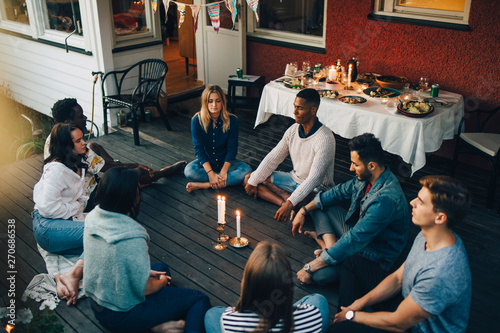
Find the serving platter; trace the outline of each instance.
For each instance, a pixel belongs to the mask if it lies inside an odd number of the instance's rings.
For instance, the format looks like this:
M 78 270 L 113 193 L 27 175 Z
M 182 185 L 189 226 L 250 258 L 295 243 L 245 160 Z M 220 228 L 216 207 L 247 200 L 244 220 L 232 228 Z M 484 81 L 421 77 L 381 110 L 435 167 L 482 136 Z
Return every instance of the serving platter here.
M 343 96 L 337 99 L 339 100 L 339 101 L 346 104 L 351 105 L 360 105 L 365 103 L 368 101 L 364 98 L 359 96 Z
M 389 88 L 375 87 L 371 87 L 373 88 L 368 88 L 363 90 L 363 93 L 373 98 L 380 98 L 385 97 L 389 98 L 396 97 L 401 95 L 401 92 L 395 89 Z M 372 92 L 377 93 L 377 91 L 381 91 L 381 95 L 376 95 L 372 96 Z

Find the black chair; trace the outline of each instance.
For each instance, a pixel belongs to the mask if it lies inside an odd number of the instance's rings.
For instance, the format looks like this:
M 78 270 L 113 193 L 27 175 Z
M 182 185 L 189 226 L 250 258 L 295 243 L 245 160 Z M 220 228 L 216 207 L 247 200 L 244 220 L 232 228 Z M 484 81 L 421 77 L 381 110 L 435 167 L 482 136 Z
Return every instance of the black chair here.
M 107 110 L 126 107 L 130 110 L 132 119 L 134 140 L 135 145 L 139 145 L 138 114 L 137 110 L 141 110 L 142 119 L 145 119 L 144 107 L 153 106 L 157 108 L 166 126 L 167 130 L 172 130 L 167 118 L 159 103 L 160 93 L 168 70 L 168 66 L 163 60 L 157 59 L 146 59 L 135 64 L 127 69 L 119 71 L 112 71 L 105 74 L 102 79 L 103 113 L 104 111 L 104 132 L 108 135 L 107 118 Z M 106 89 L 110 92 L 108 95 Z M 111 79 L 106 81 L 109 77 Z
M 496 178 L 499 170 L 500 154 L 500 134 L 482 132 L 489 120 L 500 110 L 500 106 L 490 111 L 479 110 L 473 111 L 465 115 L 462 119 L 459 126 L 459 136 L 458 136 L 451 169 L 451 175 L 454 176 L 456 172 L 457 162 L 459 153 L 463 153 L 474 154 L 482 156 L 488 160 L 492 168 L 488 188 L 487 207 L 491 208 L 493 204 L 496 185 Z M 476 126 L 473 132 L 465 132 L 464 129 L 466 119 L 473 115 L 476 115 Z

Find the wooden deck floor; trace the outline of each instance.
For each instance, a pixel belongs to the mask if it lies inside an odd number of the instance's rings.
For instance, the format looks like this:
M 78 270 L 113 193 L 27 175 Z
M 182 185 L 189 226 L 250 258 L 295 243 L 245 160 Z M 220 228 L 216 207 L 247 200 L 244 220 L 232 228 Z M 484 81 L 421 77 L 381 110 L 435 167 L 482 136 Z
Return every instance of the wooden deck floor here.
M 282 244 L 286 249 L 294 271 L 299 270 L 311 257 L 316 244 L 306 237 L 292 238 L 289 223 L 276 222 L 272 219 L 277 207 L 248 197 L 240 186 L 218 192 L 209 190 L 189 194 L 185 191 L 186 179 L 180 174 L 143 189 L 141 211 L 138 219 L 151 236 L 150 251 L 152 262 L 162 261 L 171 266 L 175 286 L 202 290 L 209 296 L 213 305 L 234 305 L 238 297 L 242 273 L 248 256 L 259 241 L 272 240 Z M 493 332 L 499 318 L 498 311 L 500 264 L 500 219 L 495 213 L 484 208 L 486 180 L 482 174 L 461 168 L 460 176 L 473 189 L 474 203 L 466 222 L 456 228 L 468 250 L 473 280 L 473 299 L 468 332 Z M 43 260 L 37 251 L 31 225 L 32 189 L 41 175 L 42 161 L 41 156 L 0 167 L 0 260 L 2 267 L 0 278 L 1 307 L 7 305 L 7 225 L 9 219 L 16 219 L 16 296 L 19 306 L 22 293 L 34 274 L 46 271 Z M 189 129 L 190 116 L 198 107 L 189 104 L 177 107 L 177 113 L 169 115 L 174 132 L 167 132 L 159 121 L 141 125 L 141 147 L 134 146 L 131 132 L 126 128 L 97 139 L 114 157 L 124 162 L 135 161 L 157 169 L 180 160 L 190 160 L 194 158 Z M 248 163 L 254 168 L 279 139 L 292 120 L 277 116 L 253 130 L 253 113 L 240 112 L 240 146 L 238 158 Z M 250 246 L 242 249 L 229 248 L 221 252 L 213 251 L 212 245 L 216 237 L 216 197 L 219 193 L 227 197 L 227 232 L 232 238 L 235 234 L 234 210 L 239 209 L 242 213 L 242 234 L 250 239 Z M 67 332 L 106 332 L 95 320 L 87 300 L 82 300 L 74 308 L 61 305 L 55 310 Z M 425 174 L 446 174 L 449 166 L 437 157 L 431 157 L 427 166 L 411 178 L 400 178 L 408 200 L 414 198 L 419 188 L 418 179 Z M 338 184 L 350 178 L 347 140 L 337 137 L 336 171 L 335 179 Z M 296 299 L 313 292 L 321 293 L 329 299 L 331 318 L 337 305 L 337 287 L 304 287 L 297 284 L 295 294 Z M 392 156 L 390 165 L 393 170 L 404 170 L 405 166 Z M 285 161 L 282 168 L 290 168 L 290 161 Z M 412 240 L 418 230 L 412 226 Z

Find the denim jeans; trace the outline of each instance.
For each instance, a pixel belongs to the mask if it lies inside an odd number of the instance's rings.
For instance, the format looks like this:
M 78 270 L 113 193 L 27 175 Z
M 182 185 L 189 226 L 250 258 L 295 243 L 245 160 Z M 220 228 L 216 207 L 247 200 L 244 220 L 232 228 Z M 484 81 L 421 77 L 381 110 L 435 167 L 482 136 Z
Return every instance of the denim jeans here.
M 346 232 L 351 228 L 343 221 L 345 220 L 346 212 L 343 208 L 337 205 L 335 205 L 328 208 L 328 210 L 324 211 L 318 209 L 311 212 L 311 216 L 314 222 L 315 230 L 319 238 L 326 233 L 334 234 L 338 240 Z M 329 265 L 319 270 L 315 271 L 312 275 L 312 280 L 320 285 L 325 285 L 336 282 L 339 278 L 340 270 L 340 264 L 335 265 Z
M 80 259 L 83 259 L 83 242 L 84 222 L 70 220 L 45 218 L 41 216 L 37 209 L 32 212 L 33 226 L 33 230 L 35 238 L 40 247 L 49 252 L 64 255 L 80 255 Z
M 146 300 L 128 311 L 122 312 L 110 310 L 98 304 L 91 298 L 90 303 L 95 316 L 102 325 L 111 331 L 123 333 L 130 332 L 143 332 L 153 327 L 168 321 L 184 319 L 186 324 L 185 329 L 185 333 L 197 333 L 204 332 L 204 317 L 206 312 L 210 307 L 210 299 L 203 293 L 196 290 L 171 287 L 166 287 L 153 294 L 146 296 Z M 170 271 L 167 265 L 162 263 L 152 264 L 151 270 L 164 271 L 170 276 Z
M 227 186 L 232 186 L 242 184 L 244 179 L 245 175 L 252 172 L 252 168 L 245 163 L 237 160 L 233 160 L 228 170 L 228 175 L 226 183 Z M 184 173 L 186 177 L 189 181 L 196 182 L 209 182 L 209 178 L 208 175 L 197 159 L 188 164 L 185 168 Z M 220 171 L 214 170 L 215 173 Z
M 304 297 L 295 303 L 294 302 L 294 306 L 297 306 L 301 304 L 307 304 L 312 305 L 318 308 L 321 314 L 322 318 L 322 332 L 325 332 L 328 327 L 329 323 L 329 312 L 328 303 L 325 297 L 319 294 L 311 294 Z M 207 333 L 218 333 L 222 332 L 221 327 L 221 317 L 223 313 L 228 307 L 218 306 L 212 308 L 206 313 L 205 318 L 205 328 Z

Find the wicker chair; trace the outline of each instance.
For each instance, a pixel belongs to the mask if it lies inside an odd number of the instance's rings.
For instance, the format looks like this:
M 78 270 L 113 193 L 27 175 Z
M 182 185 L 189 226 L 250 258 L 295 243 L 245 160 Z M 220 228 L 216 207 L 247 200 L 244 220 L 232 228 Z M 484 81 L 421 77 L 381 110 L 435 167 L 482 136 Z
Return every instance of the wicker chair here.
M 123 108 L 129 108 L 132 117 L 134 141 L 135 145 L 139 145 L 138 110 L 140 110 L 143 121 L 145 118 L 144 107 L 152 106 L 156 107 L 162 118 L 167 130 L 172 130 L 167 118 L 159 103 L 160 93 L 168 70 L 168 66 L 163 60 L 157 59 L 146 59 L 135 64 L 127 69 L 119 71 L 112 71 L 105 74 L 102 79 L 103 113 L 104 111 L 104 132 L 108 135 L 107 120 L 107 113 L 108 109 Z M 108 95 L 106 91 L 110 92 Z

